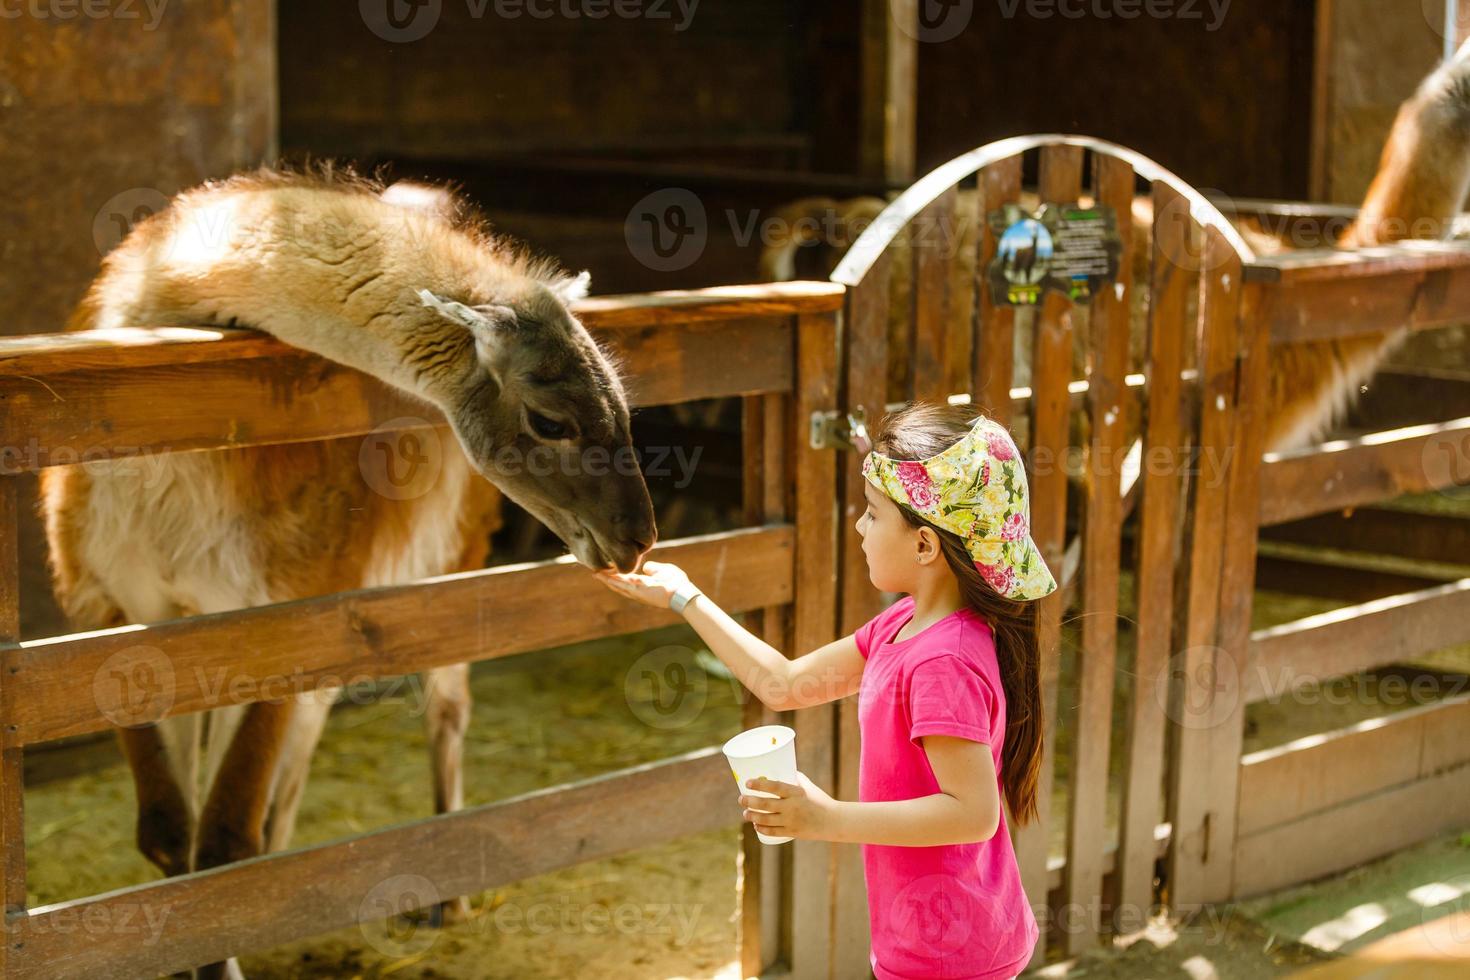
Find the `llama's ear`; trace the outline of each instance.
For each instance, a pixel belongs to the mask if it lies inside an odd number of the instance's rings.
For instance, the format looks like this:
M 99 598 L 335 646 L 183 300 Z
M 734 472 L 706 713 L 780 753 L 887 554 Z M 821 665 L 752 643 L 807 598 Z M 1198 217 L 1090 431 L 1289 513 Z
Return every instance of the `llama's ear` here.
M 565 304 L 570 304 L 585 298 L 588 294 L 590 286 L 590 273 L 587 269 L 574 276 L 560 276 L 547 283 L 548 288 Z
M 446 319 L 469 329 L 475 337 L 477 348 L 484 357 L 491 360 L 503 345 L 506 330 L 515 326 L 517 322 L 515 310 L 509 306 L 493 305 L 469 306 L 460 302 L 443 298 L 426 289 L 418 289 L 417 293 L 424 305 L 433 309 Z

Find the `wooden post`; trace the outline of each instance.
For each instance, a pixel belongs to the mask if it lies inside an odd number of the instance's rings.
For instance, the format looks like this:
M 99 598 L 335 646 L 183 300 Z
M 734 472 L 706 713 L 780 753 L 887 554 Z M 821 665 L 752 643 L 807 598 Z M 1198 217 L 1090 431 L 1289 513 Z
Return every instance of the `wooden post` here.
M 0 859 L 3 863 L 3 906 L 4 942 L 0 944 L 0 976 L 6 976 L 13 935 L 11 927 L 13 920 L 26 914 L 26 866 L 24 832 L 23 775 L 23 748 L 0 749 Z M 19 641 L 18 485 L 15 476 L 0 476 L 0 643 L 11 644 Z M 0 724 L 10 725 L 13 686 L 10 681 L 14 666 L 12 654 L 6 653 L 0 660 Z
M 862 124 L 861 167 L 863 172 L 901 186 L 914 181 L 916 160 L 917 37 L 919 33 L 919 0 L 865 0 L 863 7 L 862 44 Z
M 1237 314 L 1239 322 L 1237 336 L 1243 353 L 1238 368 L 1238 384 L 1232 443 L 1236 453 L 1231 470 L 1225 525 L 1235 531 L 1225 537 L 1218 620 L 1219 665 L 1235 674 L 1220 677 L 1238 693 L 1228 710 L 1220 708 L 1212 758 L 1230 762 L 1230 769 L 1211 790 L 1210 804 L 1216 825 L 1213 831 L 1217 848 L 1226 853 L 1213 859 L 1205 893 L 1211 901 L 1225 901 L 1236 895 L 1234 856 L 1240 808 L 1239 771 L 1246 705 L 1245 684 L 1251 645 L 1251 619 L 1258 534 L 1238 530 L 1248 528 L 1259 508 L 1261 465 L 1266 420 L 1265 409 L 1269 380 L 1269 332 L 1262 318 L 1255 317 L 1257 285 L 1243 284 Z
M 1087 401 L 1091 428 L 1083 525 L 1081 655 L 1079 665 L 1078 710 L 1070 773 L 1074 820 L 1069 846 L 1066 880 L 1087 893 L 1070 895 L 1069 901 L 1097 900 L 1099 915 L 1089 917 L 1095 929 L 1107 929 L 1113 924 L 1100 915 L 1107 897 L 1102 893 L 1112 710 L 1117 641 L 1122 509 L 1121 486 L 1125 426 L 1128 415 L 1126 378 L 1131 320 L 1132 264 L 1125 258 L 1131 254 L 1134 173 L 1130 165 L 1100 153 L 1095 159 L 1094 193 L 1099 204 L 1114 209 L 1123 246 L 1116 286 L 1106 284 L 1093 299 L 1091 316 L 1092 362 Z M 1096 819 L 1081 819 L 1083 814 L 1097 814 Z
M 740 938 L 742 977 L 762 976 L 790 951 L 784 946 L 781 926 L 790 898 L 783 885 L 789 878 L 788 849 L 763 845 L 756 836 L 753 824 L 743 824 L 740 872 L 741 929 Z M 791 412 L 789 396 L 779 393 L 747 396 L 742 400 L 743 420 L 744 519 L 749 525 L 786 521 L 786 441 L 793 437 L 785 423 Z M 791 647 L 789 632 L 790 620 L 785 606 L 770 606 L 753 613 L 751 627 L 764 641 L 789 654 Z M 747 691 L 741 724 L 745 729 L 790 721 L 769 710 L 760 699 Z
M 1151 901 L 1157 847 L 1153 833 L 1160 813 L 1160 786 L 1163 773 L 1167 717 L 1165 707 L 1172 632 L 1175 552 L 1181 503 L 1182 446 L 1182 328 L 1185 320 L 1190 277 L 1176 260 L 1186 252 L 1188 225 L 1180 219 L 1182 200 L 1167 184 L 1155 183 L 1153 191 L 1155 213 L 1145 394 L 1140 417 L 1144 437 L 1140 528 L 1137 541 L 1137 616 L 1134 691 L 1128 714 L 1125 741 L 1127 757 L 1117 862 L 1119 902 L 1133 905 Z
M 887 389 L 891 251 L 883 251 L 860 283 L 847 291 L 841 331 L 842 341 L 843 406 L 849 411 L 860 406 L 866 411 L 870 433 L 875 434 L 884 412 Z M 861 471 L 862 456 L 855 452 L 843 452 L 839 462 L 842 508 L 838 526 L 840 591 L 837 635 L 849 635 L 883 609 L 883 595 L 871 586 L 855 522 L 866 508 Z M 870 935 L 864 867 L 860 844 L 835 845 L 834 965 L 837 977 L 862 976 L 869 969 Z M 837 722 L 837 790 L 839 799 L 857 800 L 859 787 L 860 735 L 856 694 L 836 702 Z
M 907 359 L 910 371 L 908 387 L 913 399 L 943 402 L 948 394 L 944 355 L 951 345 L 947 342 L 950 317 L 950 298 L 951 262 L 947 247 L 954 232 L 958 197 L 956 190 L 952 185 L 913 219 L 911 236 L 912 274 L 912 346 Z
M 977 335 L 973 343 L 972 383 L 970 389 L 973 404 L 1003 425 L 1010 426 L 1011 405 L 1010 392 L 1013 378 L 1015 318 L 1014 308 L 995 304 L 987 280 L 987 272 L 998 251 L 999 237 L 988 223 L 989 212 L 1019 199 L 1022 179 L 1022 158 L 1017 154 L 983 169 L 978 174 L 979 201 L 977 219 L 980 223 L 975 274 L 977 284 Z
M 1044 559 L 1060 583 L 1065 549 L 1067 482 L 1064 453 L 1069 440 L 1070 395 L 1068 389 L 1072 367 L 1073 332 L 1069 299 L 1050 291 L 1044 294 L 1039 318 L 1035 309 L 1023 310 L 1023 317 L 1033 325 L 1032 413 L 1030 427 L 1030 488 L 1032 499 L 1032 535 Z M 1060 588 L 1037 603 L 1041 682 L 1043 690 L 1043 757 L 1038 788 L 1038 821 L 1012 833 L 1024 888 L 1033 905 L 1044 910 L 1037 918 L 1043 929 L 1031 962 L 1034 966 L 1044 960 L 1046 925 L 1053 917 L 1046 913 L 1052 776 L 1055 766 L 1055 737 L 1063 592 Z M 1068 146 L 1046 146 L 1041 151 L 1040 191 L 1043 202 L 1077 201 L 1081 188 L 1082 149 Z
M 1227 535 L 1227 510 L 1231 474 L 1236 467 L 1258 468 L 1259 461 L 1242 458 L 1234 421 L 1237 391 L 1237 333 L 1242 265 L 1227 241 L 1214 229 L 1207 229 L 1200 282 L 1199 433 L 1191 519 L 1193 531 L 1188 560 L 1188 592 L 1183 649 L 1174 655 L 1169 675 L 1176 683 L 1169 726 L 1174 764 L 1170 773 L 1169 816 L 1172 832 L 1169 860 L 1169 890 L 1173 909 L 1184 914 L 1198 904 L 1227 898 L 1233 841 L 1234 791 L 1238 775 L 1241 738 L 1226 731 L 1240 706 L 1242 667 L 1228 663 L 1229 655 L 1217 645 L 1218 610 L 1222 597 L 1222 559 L 1229 537 L 1255 537 L 1249 522 Z
M 798 315 L 797 322 L 794 415 L 786 426 L 792 453 L 790 488 L 795 495 L 787 510 L 794 514 L 797 527 L 793 656 L 803 655 L 833 640 L 835 631 L 837 531 L 837 454 L 829 449 L 812 449 L 807 434 L 811 414 L 837 406 L 836 313 Z M 791 964 L 794 980 L 829 980 L 832 962 L 835 844 L 798 839 L 785 846 L 792 848 Z M 796 731 L 798 769 L 819 786 L 835 789 L 835 711 L 832 703 L 795 711 L 792 726 Z

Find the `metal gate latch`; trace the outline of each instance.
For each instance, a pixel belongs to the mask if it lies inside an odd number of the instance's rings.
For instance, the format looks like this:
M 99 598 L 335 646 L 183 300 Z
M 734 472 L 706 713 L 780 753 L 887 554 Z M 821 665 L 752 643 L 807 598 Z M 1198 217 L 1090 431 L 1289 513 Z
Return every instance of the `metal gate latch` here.
M 852 411 L 844 414 L 838 410 L 812 412 L 810 419 L 810 446 L 814 449 L 839 449 L 859 452 L 865 454 L 870 450 L 871 444 L 866 427 L 865 409 L 860 405 L 854 407 Z

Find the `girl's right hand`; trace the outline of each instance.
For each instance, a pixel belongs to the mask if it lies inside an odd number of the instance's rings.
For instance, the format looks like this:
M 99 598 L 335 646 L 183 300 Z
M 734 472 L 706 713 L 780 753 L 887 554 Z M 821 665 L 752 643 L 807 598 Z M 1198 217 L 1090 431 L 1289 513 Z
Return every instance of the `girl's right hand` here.
M 642 565 L 643 572 L 621 574 L 607 568 L 594 573 L 597 578 L 614 591 L 656 608 L 669 608 L 671 598 L 683 586 L 691 582 L 686 573 L 675 564 L 651 561 L 645 561 Z

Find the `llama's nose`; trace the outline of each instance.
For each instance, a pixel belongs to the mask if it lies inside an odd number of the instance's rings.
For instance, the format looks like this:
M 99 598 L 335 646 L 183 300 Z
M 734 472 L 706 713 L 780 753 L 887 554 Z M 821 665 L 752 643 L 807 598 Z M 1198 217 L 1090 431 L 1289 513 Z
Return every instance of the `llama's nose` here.
M 623 543 L 641 553 L 645 552 L 652 548 L 657 538 L 656 528 L 650 523 L 646 523 L 626 514 L 621 514 L 614 518 L 613 524 L 623 535 Z

